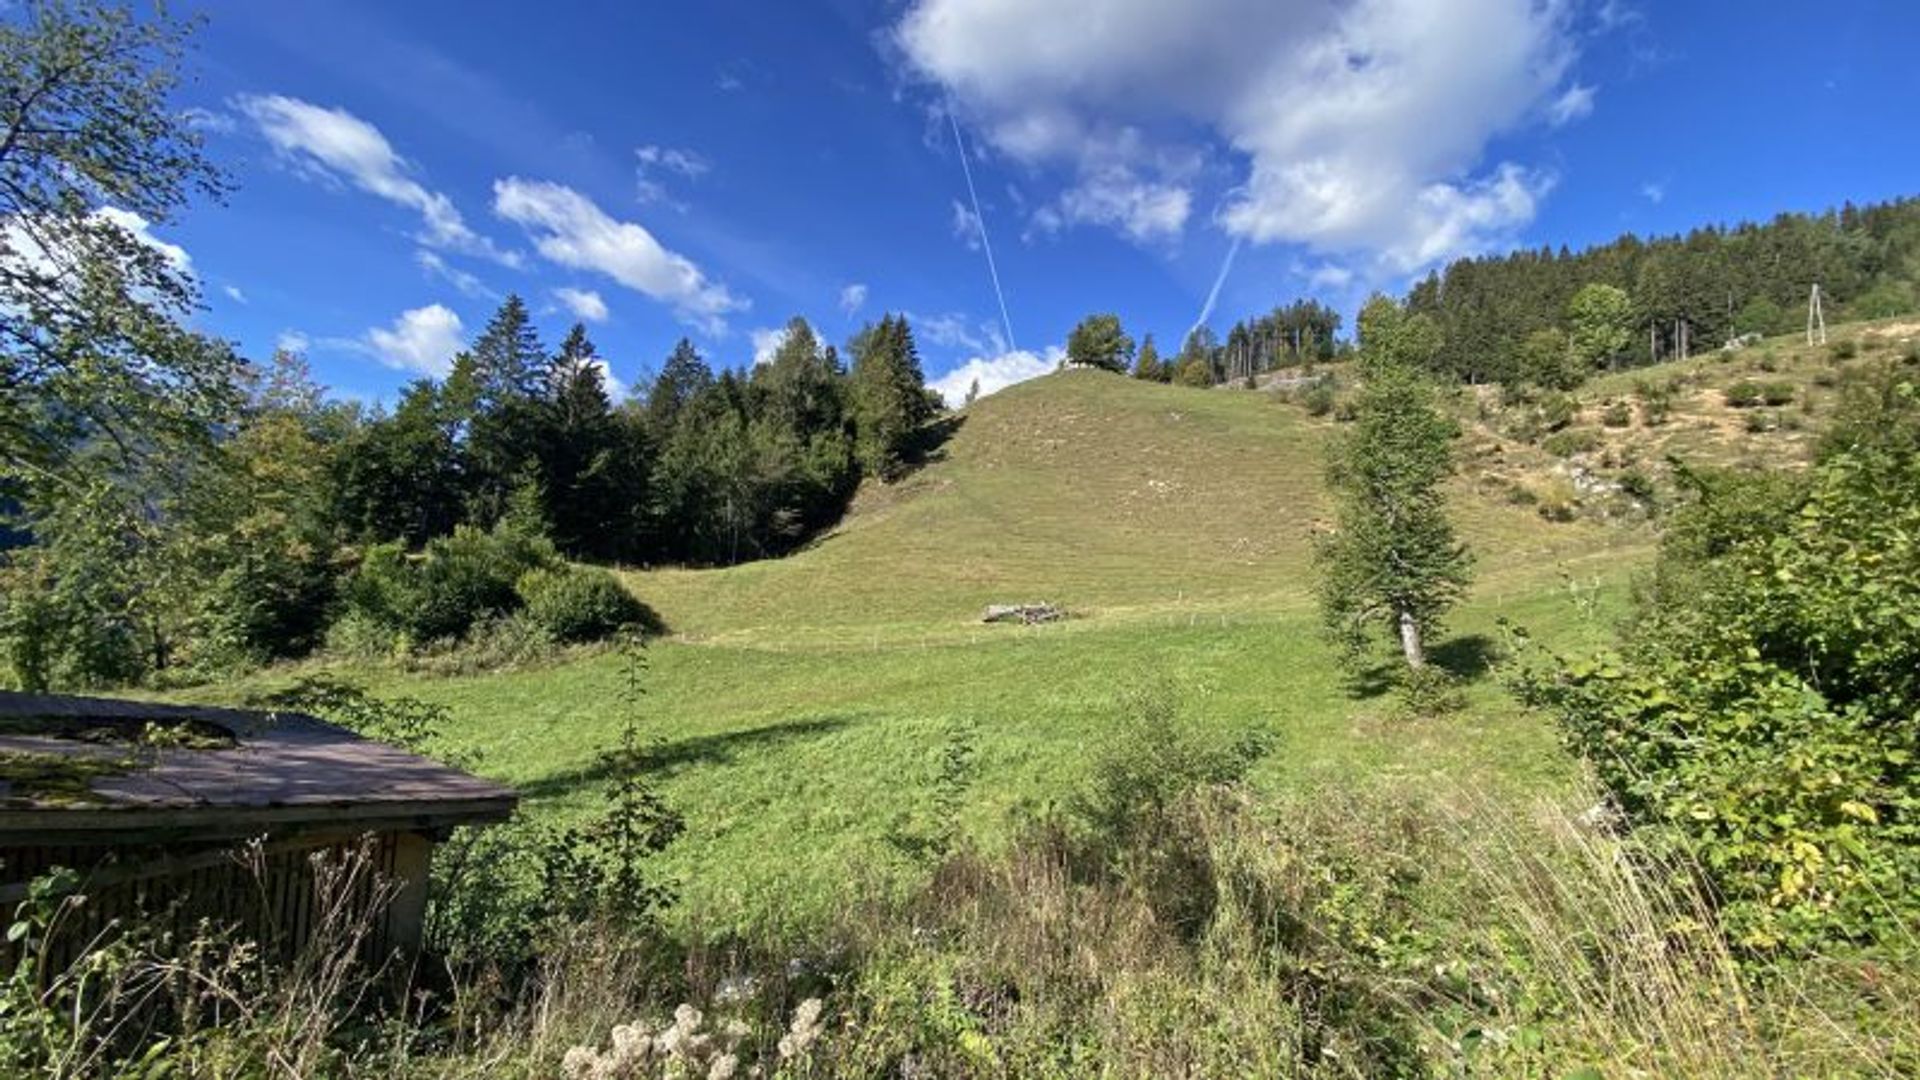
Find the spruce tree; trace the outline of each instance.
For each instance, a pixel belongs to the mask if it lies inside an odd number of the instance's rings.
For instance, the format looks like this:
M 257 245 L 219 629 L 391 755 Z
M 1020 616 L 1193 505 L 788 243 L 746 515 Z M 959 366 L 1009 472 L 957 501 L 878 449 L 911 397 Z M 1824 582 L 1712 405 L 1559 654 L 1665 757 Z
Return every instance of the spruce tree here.
M 1354 429 L 1332 452 L 1328 477 L 1338 500 L 1338 529 L 1317 551 L 1322 616 L 1330 633 L 1355 661 L 1364 655 L 1369 644 L 1383 637 L 1397 642 L 1409 671 L 1417 674 L 1426 664 L 1426 642 L 1438 631 L 1442 615 L 1458 600 L 1469 580 L 1470 558 L 1447 518 L 1441 484 L 1454 470 L 1451 443 L 1457 428 L 1436 406 L 1431 384 L 1413 360 L 1431 348 L 1418 321 L 1390 302 L 1369 304 L 1363 314 L 1362 384 Z
M 646 425 L 655 441 L 664 443 L 685 407 L 715 381 L 712 370 L 691 342 L 684 337 L 677 342 L 653 384 L 646 401 Z
M 550 362 L 535 420 L 533 436 L 544 515 L 555 543 L 570 554 L 611 556 L 619 545 L 612 531 L 620 510 L 616 498 L 621 487 L 619 433 L 605 385 L 602 365 L 582 324 L 575 324 Z
M 1133 374 L 1135 378 L 1149 381 L 1168 382 L 1169 374 L 1160 357 L 1152 334 L 1148 333 L 1143 340 L 1136 357 Z
M 855 358 L 851 378 L 851 395 L 856 437 L 856 455 L 864 471 L 883 480 L 894 480 L 904 471 L 919 429 L 932 413 L 913 336 L 905 316 L 888 315 L 863 329 L 850 345 Z

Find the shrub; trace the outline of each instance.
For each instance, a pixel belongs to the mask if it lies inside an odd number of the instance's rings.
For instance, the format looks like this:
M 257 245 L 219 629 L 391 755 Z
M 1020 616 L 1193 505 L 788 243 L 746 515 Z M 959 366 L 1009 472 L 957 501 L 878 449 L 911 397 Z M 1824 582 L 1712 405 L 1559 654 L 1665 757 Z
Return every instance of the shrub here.
M 1324 377 L 1310 384 L 1302 393 L 1301 402 L 1306 411 L 1312 416 L 1323 417 L 1332 412 L 1335 406 L 1336 396 L 1333 379 Z
M 1642 503 L 1651 504 L 1656 501 L 1657 489 L 1653 478 L 1643 470 L 1638 468 L 1631 468 L 1624 471 L 1618 480 L 1621 492 Z
M 1519 680 L 1525 697 L 1553 709 L 1574 748 L 1587 756 L 1632 824 L 1657 848 L 1697 855 L 1724 905 L 1721 916 L 1741 944 L 1756 951 L 1867 943 L 1897 934 L 1920 913 L 1920 735 L 1911 719 L 1920 706 L 1920 565 L 1911 556 L 1911 537 L 1920 531 L 1920 409 L 1898 417 L 1880 417 L 1872 440 L 1830 444 L 1810 476 L 1687 475 L 1699 498 L 1673 521 L 1655 571 L 1616 653 L 1550 665 Z M 1911 402 L 1916 393 L 1910 384 L 1895 391 Z
M 558 642 L 573 643 L 600 640 L 645 621 L 646 608 L 624 587 L 613 573 L 601 568 L 561 567 L 533 569 L 521 577 L 516 587 L 528 619 Z
M 1723 398 L 1728 406 L 1736 408 L 1749 408 L 1760 404 L 1763 398 L 1763 393 L 1759 384 L 1751 380 L 1742 380 L 1728 386 L 1723 392 Z
M 1548 432 L 1558 431 L 1570 425 L 1578 415 L 1578 403 L 1572 396 L 1562 393 L 1546 393 L 1541 396 L 1536 407 L 1536 413 L 1541 430 Z
M 483 618 L 510 613 L 522 604 L 515 584 L 530 570 L 560 565 L 551 543 L 503 528 L 488 532 L 462 525 L 449 536 L 430 540 L 418 555 L 411 555 L 396 543 L 370 548 L 346 589 L 348 614 L 356 614 L 401 636 L 403 646 L 460 637 Z
M 1632 412 L 1630 408 L 1625 402 L 1616 401 L 1608 404 L 1602 413 L 1601 420 L 1604 425 L 1611 428 L 1623 428 L 1629 426 L 1632 421 Z
M 1573 521 L 1579 512 L 1579 496 L 1571 481 L 1563 476 L 1554 476 L 1534 487 L 1533 492 L 1536 498 L 1536 510 L 1542 518 L 1549 521 L 1563 523 Z
M 1543 441 L 1542 448 L 1547 452 L 1557 457 L 1566 458 L 1585 453 L 1589 453 L 1599 448 L 1602 440 L 1598 432 L 1588 428 L 1578 428 L 1555 432 Z
M 1344 397 L 1337 400 L 1333 410 L 1333 417 L 1336 422 L 1350 423 L 1358 419 L 1358 406 L 1351 397 Z
M 1834 342 L 1829 348 L 1829 355 L 1833 360 L 1842 361 L 1853 359 L 1858 355 L 1859 347 L 1857 340 L 1849 338 Z
M 1772 432 L 1780 427 L 1779 419 L 1775 414 L 1759 411 L 1746 414 L 1743 427 L 1747 432 L 1757 434 Z
M 1238 781 L 1265 749 L 1263 739 L 1253 735 L 1234 736 L 1197 722 L 1179 709 L 1170 688 L 1160 684 L 1131 690 L 1121 701 L 1115 728 L 1093 756 L 1090 783 L 1073 800 L 1074 813 L 1100 833 L 1125 845 L 1140 831 L 1161 821 L 1177 799 L 1201 787 Z
M 1760 400 L 1767 406 L 1779 406 L 1791 403 L 1796 399 L 1798 391 L 1793 383 L 1785 381 L 1769 381 L 1759 385 Z

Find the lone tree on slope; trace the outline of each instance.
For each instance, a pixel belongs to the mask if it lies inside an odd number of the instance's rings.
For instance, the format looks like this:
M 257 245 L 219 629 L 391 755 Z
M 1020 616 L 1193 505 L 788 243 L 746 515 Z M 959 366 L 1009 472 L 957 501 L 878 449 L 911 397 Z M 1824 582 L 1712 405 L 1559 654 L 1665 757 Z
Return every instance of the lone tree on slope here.
M 1440 484 L 1453 470 L 1451 443 L 1456 426 L 1435 407 L 1432 388 L 1418 365 L 1427 334 L 1391 300 L 1377 296 L 1362 314 L 1362 385 L 1354 429 L 1331 453 L 1329 476 L 1339 502 L 1338 531 L 1318 550 L 1322 615 L 1329 631 L 1356 660 L 1379 638 L 1397 641 L 1410 674 L 1425 667 L 1425 642 L 1438 631 L 1441 617 L 1458 599 L 1469 580 L 1470 557 L 1446 516 Z
M 1087 316 L 1070 333 L 1067 344 L 1068 360 L 1075 365 L 1099 368 L 1124 374 L 1133 356 L 1134 342 L 1124 331 L 1117 315 L 1108 313 Z

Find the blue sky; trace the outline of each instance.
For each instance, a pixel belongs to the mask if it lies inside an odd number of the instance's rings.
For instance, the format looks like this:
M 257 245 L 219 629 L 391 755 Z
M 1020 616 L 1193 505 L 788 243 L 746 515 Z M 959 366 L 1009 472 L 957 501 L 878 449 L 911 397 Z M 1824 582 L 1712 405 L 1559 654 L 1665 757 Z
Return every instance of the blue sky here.
M 202 205 L 154 232 L 188 258 L 207 295 L 203 324 L 259 358 L 294 343 L 335 392 L 378 401 L 418 374 L 439 372 L 509 290 L 528 298 L 550 344 L 582 316 L 620 384 L 641 385 L 683 333 L 718 365 L 746 366 L 795 313 L 836 343 L 885 310 L 912 313 L 930 378 L 957 395 L 977 375 L 987 390 L 1044 370 L 1079 316 L 1107 309 L 1174 349 L 1219 283 L 1212 326 L 1308 294 L 1351 311 L 1371 288 L 1395 290 L 1448 257 L 1520 244 L 1570 244 L 1920 192 L 1913 49 L 1920 44 L 1920 5 L 1895 1 L 1800 5 L 1499 0 L 1135 0 L 1045 6 L 1017 0 L 579 5 L 427 0 L 208 2 L 185 100 L 238 187 L 225 206 Z M 956 151 L 955 123 L 967 148 L 980 217 Z M 981 241 L 980 221 L 998 266 L 1004 319 Z

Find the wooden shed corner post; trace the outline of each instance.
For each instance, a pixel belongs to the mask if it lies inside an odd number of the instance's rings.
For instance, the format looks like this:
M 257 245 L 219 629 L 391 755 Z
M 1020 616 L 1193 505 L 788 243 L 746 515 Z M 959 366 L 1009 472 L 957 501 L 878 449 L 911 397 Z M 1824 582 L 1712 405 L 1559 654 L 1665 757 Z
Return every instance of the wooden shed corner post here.
M 388 939 L 390 947 L 409 957 L 417 955 L 423 944 L 433 842 L 428 836 L 415 832 L 401 832 L 394 835 L 392 868 L 395 890 L 388 913 Z

